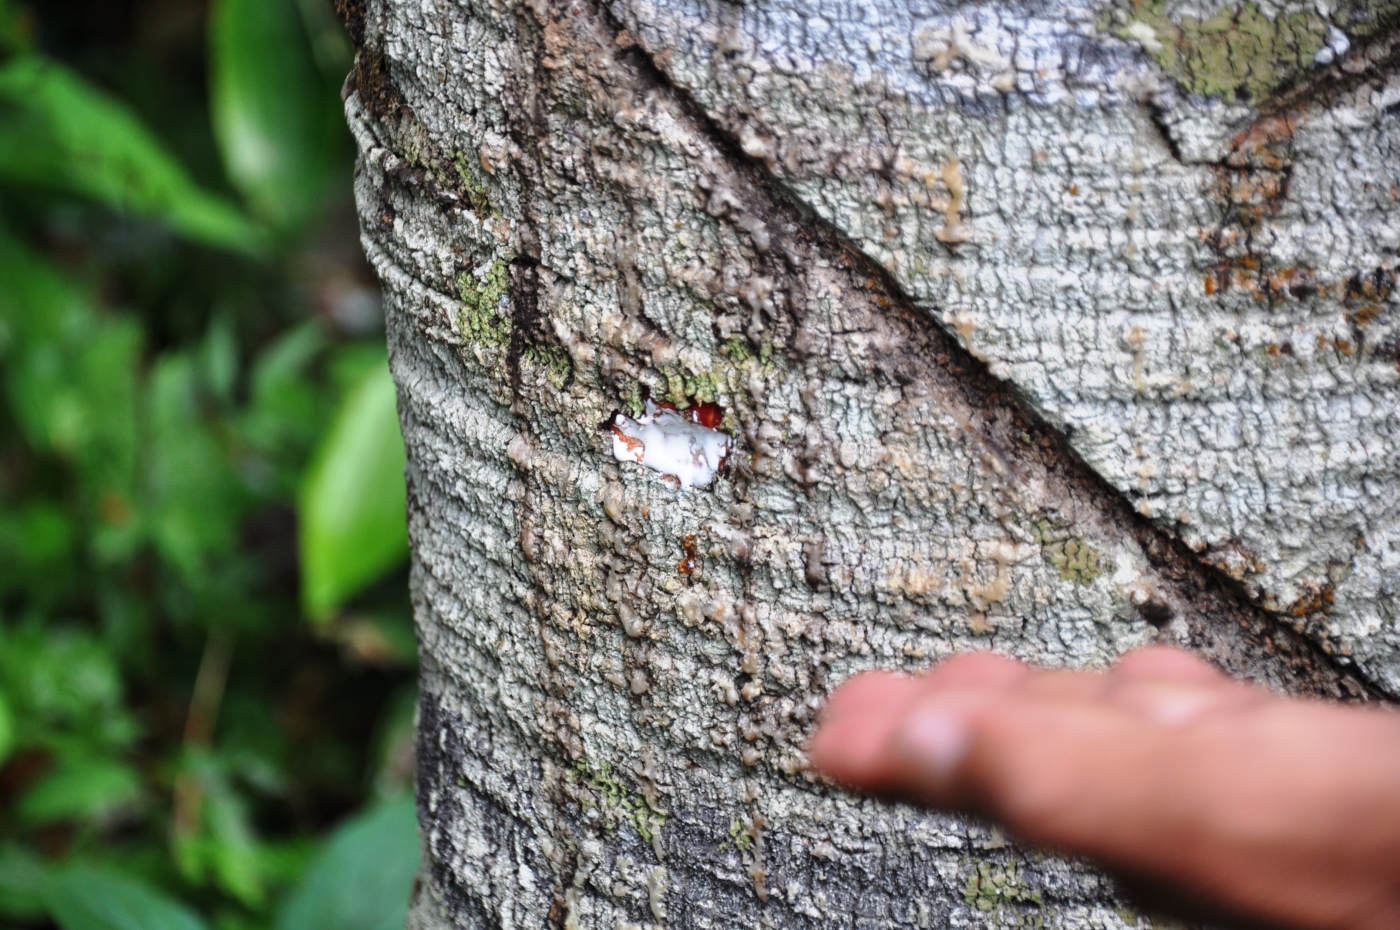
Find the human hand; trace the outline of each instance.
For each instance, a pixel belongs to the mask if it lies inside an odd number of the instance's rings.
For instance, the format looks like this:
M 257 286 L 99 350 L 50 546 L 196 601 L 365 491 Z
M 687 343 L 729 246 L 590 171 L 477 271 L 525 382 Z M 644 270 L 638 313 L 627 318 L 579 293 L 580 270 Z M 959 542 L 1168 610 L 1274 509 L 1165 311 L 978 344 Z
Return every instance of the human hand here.
M 833 692 L 807 754 L 814 768 L 857 790 L 902 796 L 996 820 L 1026 841 L 1093 858 L 1120 876 L 1129 890 L 1161 910 L 1183 916 L 1207 916 L 1239 926 L 1373 930 L 1400 927 L 1400 716 L 1384 710 L 1285 698 L 1233 680 L 1183 650 L 1156 647 L 1128 654 L 1108 672 L 1041 670 L 989 653 L 959 654 L 918 677 L 878 672 L 856 676 Z

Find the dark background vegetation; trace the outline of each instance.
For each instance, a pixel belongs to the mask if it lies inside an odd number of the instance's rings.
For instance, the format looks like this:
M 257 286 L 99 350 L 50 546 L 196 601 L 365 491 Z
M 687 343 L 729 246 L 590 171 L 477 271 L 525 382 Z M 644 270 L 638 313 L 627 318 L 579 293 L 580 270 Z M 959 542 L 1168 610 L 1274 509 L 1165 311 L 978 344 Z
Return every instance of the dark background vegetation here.
M 377 289 L 360 253 L 351 194 L 352 149 L 338 99 L 352 50 L 325 0 L 0 0 L 0 926 L 85 930 L 401 928 L 417 853 L 410 789 L 415 668 L 404 564 L 402 453 L 384 355 Z

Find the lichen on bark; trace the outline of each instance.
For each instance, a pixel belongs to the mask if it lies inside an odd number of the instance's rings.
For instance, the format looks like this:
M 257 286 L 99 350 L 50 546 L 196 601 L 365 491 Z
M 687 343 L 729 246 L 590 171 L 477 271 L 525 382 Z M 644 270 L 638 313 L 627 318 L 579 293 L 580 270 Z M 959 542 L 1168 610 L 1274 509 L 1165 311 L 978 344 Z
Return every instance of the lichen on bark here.
M 458 324 L 462 338 L 469 342 L 499 348 L 509 344 L 510 333 L 508 265 L 513 256 L 498 259 L 479 277 L 471 271 L 460 272 L 455 279 L 462 306 Z
M 1333 21 L 1312 7 L 1266 13 L 1255 3 L 1246 3 L 1237 8 L 1226 6 L 1207 19 L 1174 11 L 1170 0 L 1132 0 L 1112 9 L 1103 23 L 1122 38 L 1138 42 L 1162 69 L 1191 93 L 1220 97 L 1228 101 L 1259 101 L 1314 66 L 1318 53 L 1325 47 Z
M 1394 25 L 1400 6 L 1381 0 L 1349 0 L 1333 5 L 1263 2 L 1224 3 L 1206 7 L 1174 0 L 1123 0 L 1110 6 L 1099 23 L 1121 38 L 1135 42 L 1172 78 L 1190 93 L 1221 98 L 1229 102 L 1264 103 L 1278 90 L 1300 79 L 1316 67 L 1345 55 L 1353 41 L 1364 39 Z

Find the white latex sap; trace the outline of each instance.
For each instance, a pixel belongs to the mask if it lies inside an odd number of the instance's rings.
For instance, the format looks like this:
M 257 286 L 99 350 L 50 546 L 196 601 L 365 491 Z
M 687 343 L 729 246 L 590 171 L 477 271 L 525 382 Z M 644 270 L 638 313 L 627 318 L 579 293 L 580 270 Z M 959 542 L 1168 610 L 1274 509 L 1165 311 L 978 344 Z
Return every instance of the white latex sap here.
M 708 485 L 732 449 L 733 441 L 727 434 L 692 422 L 675 410 L 661 407 L 647 400 L 644 414 L 635 420 L 621 414 L 616 415 L 612 427 L 614 456 L 620 461 L 638 463 L 661 474 L 683 489 Z

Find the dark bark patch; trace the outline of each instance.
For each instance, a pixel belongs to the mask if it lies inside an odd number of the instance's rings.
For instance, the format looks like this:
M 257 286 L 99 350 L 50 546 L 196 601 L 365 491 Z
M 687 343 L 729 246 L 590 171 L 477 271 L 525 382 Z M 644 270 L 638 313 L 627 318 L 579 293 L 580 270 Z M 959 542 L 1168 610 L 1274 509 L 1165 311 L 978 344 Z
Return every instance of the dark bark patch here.
M 334 8 L 346 30 L 354 46 L 358 50 L 364 47 L 365 0 L 334 0 Z
M 506 359 L 507 369 L 514 397 L 519 400 L 521 396 L 521 359 L 528 349 L 534 346 L 550 345 L 556 342 L 539 307 L 539 264 L 537 259 L 523 250 L 528 247 L 522 240 L 522 252 L 511 262 L 509 268 L 511 280 L 511 327 Z
M 403 117 L 412 115 L 405 98 L 390 78 L 388 64 L 382 53 L 362 48 L 357 55 L 352 73 L 353 84 L 371 115 L 382 124 L 395 125 Z

